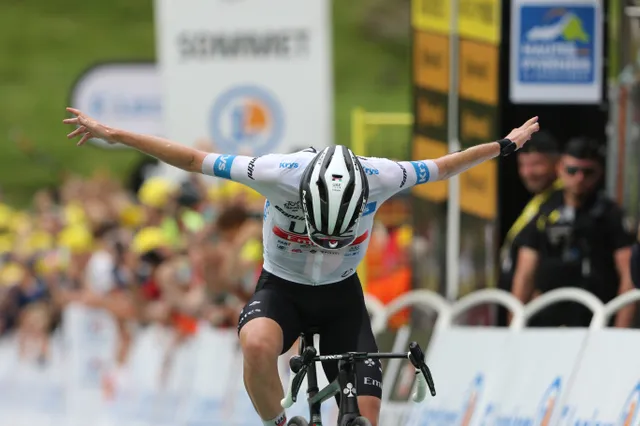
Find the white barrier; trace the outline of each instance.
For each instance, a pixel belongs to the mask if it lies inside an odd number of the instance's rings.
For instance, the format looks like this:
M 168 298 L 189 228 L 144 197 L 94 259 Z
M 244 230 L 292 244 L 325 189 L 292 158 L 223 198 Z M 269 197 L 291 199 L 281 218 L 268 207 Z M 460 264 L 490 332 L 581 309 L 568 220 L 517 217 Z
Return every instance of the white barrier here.
M 386 331 L 386 321 L 395 313 L 407 307 L 429 308 L 439 314 L 427 354 L 428 362 L 434 374 L 438 395 L 419 406 L 408 401 L 413 381 L 412 368 L 401 361 L 390 362 L 385 366 L 382 425 L 489 426 L 640 425 L 640 330 L 603 329 L 612 314 L 626 305 L 640 300 L 640 290 L 627 293 L 605 305 L 586 292 L 576 289 L 560 289 L 549 293 L 524 306 L 509 294 L 496 290 L 478 291 L 451 305 L 439 295 L 425 291 L 416 291 L 402 296 L 385 307 L 375 299 L 367 298 L 375 333 Z M 214 330 L 202 324 L 195 337 L 170 351 L 173 337 L 170 331 L 157 327 L 138 331 L 128 364 L 121 370 L 114 370 L 115 329 L 109 315 L 74 305 L 65 312 L 64 332 L 52 339 L 50 359 L 45 366 L 18 360 L 15 341 L 0 341 L 0 424 L 15 426 L 71 426 L 91 424 L 101 426 L 199 426 L 225 424 L 243 426 L 260 424 L 242 384 L 242 360 L 234 330 Z M 550 304 L 569 300 L 583 303 L 595 313 L 590 329 L 533 329 L 525 327 L 527 319 Z M 455 326 L 454 321 L 467 310 L 485 303 L 499 303 L 513 312 L 511 328 L 470 327 Z M 410 327 L 403 327 L 396 333 L 393 351 L 404 351 L 410 337 Z M 305 413 L 304 391 L 289 412 L 289 416 Z M 335 404 L 331 402 L 325 406 L 325 424 L 330 425 L 335 417 Z M 282 380 L 286 383 L 288 372 L 283 368 Z M 327 382 L 319 369 L 321 382 Z

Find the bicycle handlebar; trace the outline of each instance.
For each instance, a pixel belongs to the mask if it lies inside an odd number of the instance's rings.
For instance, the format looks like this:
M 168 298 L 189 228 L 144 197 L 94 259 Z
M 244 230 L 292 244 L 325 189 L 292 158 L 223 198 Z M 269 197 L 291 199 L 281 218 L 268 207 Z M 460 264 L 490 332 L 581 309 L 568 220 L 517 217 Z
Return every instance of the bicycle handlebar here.
M 428 387 L 432 396 L 436 396 L 435 385 L 431 373 L 425 362 L 425 357 L 423 352 L 419 345 L 415 342 L 411 342 L 408 353 L 387 354 L 365 353 L 350 353 L 338 355 L 334 355 L 316 356 L 317 353 L 314 347 L 307 347 L 303 352 L 302 356 L 296 355 L 291 358 L 289 364 L 292 371 L 290 376 L 289 383 L 285 396 L 281 401 L 281 406 L 286 409 L 291 407 L 297 401 L 297 395 L 307 371 L 307 367 L 313 362 L 332 360 L 348 359 L 385 358 L 408 358 L 416 370 L 416 390 L 412 396 L 412 400 L 417 403 L 425 400 L 427 387 Z

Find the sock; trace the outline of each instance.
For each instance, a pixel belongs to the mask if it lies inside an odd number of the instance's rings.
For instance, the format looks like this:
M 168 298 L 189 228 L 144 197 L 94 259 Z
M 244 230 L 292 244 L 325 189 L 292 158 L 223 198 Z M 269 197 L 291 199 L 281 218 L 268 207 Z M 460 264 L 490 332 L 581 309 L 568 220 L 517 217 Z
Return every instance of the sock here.
M 287 420 L 285 411 L 282 411 L 280 414 L 273 419 L 267 421 L 263 421 L 263 425 L 266 426 L 285 426 Z

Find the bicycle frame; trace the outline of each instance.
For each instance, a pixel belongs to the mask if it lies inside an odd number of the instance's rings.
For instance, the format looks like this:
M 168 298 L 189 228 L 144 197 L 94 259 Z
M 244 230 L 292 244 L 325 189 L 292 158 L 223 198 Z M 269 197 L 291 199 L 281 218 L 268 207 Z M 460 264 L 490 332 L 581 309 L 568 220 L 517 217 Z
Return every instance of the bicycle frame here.
M 330 356 L 321 356 L 316 360 L 307 366 L 307 378 L 308 388 L 307 392 L 310 416 L 310 426 L 313 426 L 322 424 L 321 413 L 321 404 L 340 393 L 340 400 L 338 418 L 338 425 L 342 425 L 352 420 L 360 415 L 357 401 L 357 397 L 355 388 L 356 378 L 354 360 L 350 360 L 340 359 L 341 356 Z M 316 361 L 332 360 L 330 359 L 338 359 L 339 365 L 339 373 L 337 378 L 331 383 L 322 389 L 318 390 L 317 378 Z M 313 334 L 302 334 L 300 353 L 301 355 L 305 347 L 313 347 Z

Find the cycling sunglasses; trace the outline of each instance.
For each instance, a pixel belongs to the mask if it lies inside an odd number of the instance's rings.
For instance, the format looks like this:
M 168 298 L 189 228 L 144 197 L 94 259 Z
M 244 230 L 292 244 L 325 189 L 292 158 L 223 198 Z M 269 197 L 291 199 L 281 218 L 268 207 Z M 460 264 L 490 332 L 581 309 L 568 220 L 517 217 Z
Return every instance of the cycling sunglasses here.
M 309 238 L 313 244 L 327 250 L 338 250 L 348 246 L 356 239 L 356 235 L 357 223 L 353 226 L 352 231 L 347 234 L 337 236 L 327 235 L 317 231 L 313 231 L 313 227 L 309 224 L 308 220 L 305 220 Z
M 349 245 L 354 241 L 356 237 L 355 235 L 343 236 L 328 236 L 320 233 L 314 232 L 310 232 L 309 235 L 310 240 L 316 245 L 324 249 L 329 250 L 338 250 L 343 248 Z
M 576 173 L 582 172 L 585 178 L 590 178 L 596 175 L 597 171 L 596 168 L 592 167 L 567 166 L 566 166 L 565 169 L 566 173 L 572 176 L 578 174 Z

